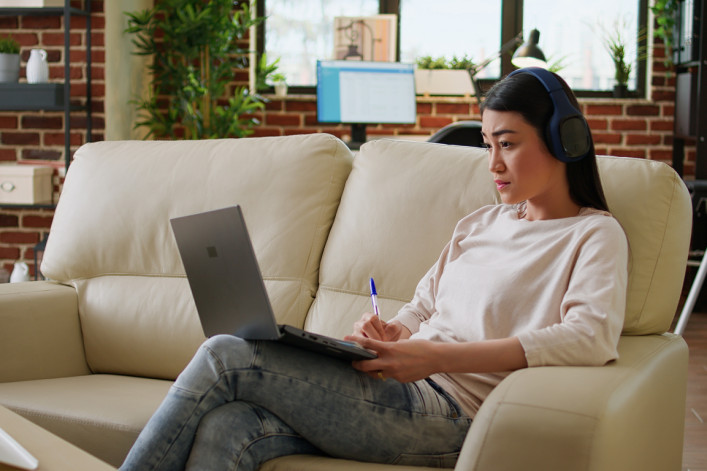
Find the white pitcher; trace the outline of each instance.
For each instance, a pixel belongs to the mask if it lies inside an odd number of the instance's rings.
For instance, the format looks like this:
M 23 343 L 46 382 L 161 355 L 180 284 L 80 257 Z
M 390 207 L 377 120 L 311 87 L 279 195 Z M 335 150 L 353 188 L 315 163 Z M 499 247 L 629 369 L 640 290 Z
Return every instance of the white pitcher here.
M 47 83 L 49 78 L 48 64 L 47 59 L 47 52 L 42 49 L 31 49 L 30 56 L 26 66 L 27 83 Z

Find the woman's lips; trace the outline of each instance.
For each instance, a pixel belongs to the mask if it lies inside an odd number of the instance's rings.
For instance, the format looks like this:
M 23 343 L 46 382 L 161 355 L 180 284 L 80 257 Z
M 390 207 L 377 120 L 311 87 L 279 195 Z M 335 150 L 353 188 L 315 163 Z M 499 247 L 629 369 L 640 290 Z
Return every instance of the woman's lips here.
M 504 188 L 510 184 L 510 182 L 508 182 L 500 180 L 494 180 L 498 190 L 500 191 Z

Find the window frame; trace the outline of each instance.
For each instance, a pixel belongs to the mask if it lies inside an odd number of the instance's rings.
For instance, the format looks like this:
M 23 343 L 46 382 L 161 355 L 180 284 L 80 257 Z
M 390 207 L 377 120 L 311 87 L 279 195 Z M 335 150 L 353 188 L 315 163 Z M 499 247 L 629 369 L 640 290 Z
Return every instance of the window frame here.
M 522 28 L 523 22 L 523 0 L 502 0 L 501 37 L 500 49 L 502 45 L 513 39 Z M 637 52 L 636 63 L 636 88 L 628 92 L 627 98 L 641 99 L 646 97 L 647 67 L 648 53 L 642 54 Z M 402 0 L 379 0 L 379 14 L 393 13 L 397 15 L 396 42 L 396 60 L 400 60 L 400 4 Z M 574 89 L 576 96 L 583 98 L 613 98 L 612 90 L 598 90 Z M 648 0 L 638 0 L 638 28 L 648 31 Z M 257 26 L 256 46 L 258 57 L 265 51 L 265 20 Z M 506 54 L 501 57 L 501 78 L 505 76 L 515 69 L 511 62 L 511 56 Z M 316 86 L 289 86 L 291 93 L 309 95 L 316 94 Z M 479 84 L 484 93 L 500 79 L 480 79 Z M 649 51 L 648 36 L 646 32 L 638 43 L 637 51 L 644 51 Z M 256 5 L 256 10 L 259 17 L 265 17 L 265 4 L 267 0 L 259 0 Z M 266 91 L 273 92 L 273 88 L 269 87 Z

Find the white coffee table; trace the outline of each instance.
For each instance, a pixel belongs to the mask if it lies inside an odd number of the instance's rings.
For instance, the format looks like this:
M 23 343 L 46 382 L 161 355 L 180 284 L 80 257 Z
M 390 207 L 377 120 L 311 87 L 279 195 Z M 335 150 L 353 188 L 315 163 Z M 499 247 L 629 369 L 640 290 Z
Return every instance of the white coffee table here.
M 115 468 L 100 460 L 24 418 L 0 406 L 0 427 L 39 461 L 38 471 L 115 471 Z M 14 468 L 0 463 L 0 471 L 18 471 Z

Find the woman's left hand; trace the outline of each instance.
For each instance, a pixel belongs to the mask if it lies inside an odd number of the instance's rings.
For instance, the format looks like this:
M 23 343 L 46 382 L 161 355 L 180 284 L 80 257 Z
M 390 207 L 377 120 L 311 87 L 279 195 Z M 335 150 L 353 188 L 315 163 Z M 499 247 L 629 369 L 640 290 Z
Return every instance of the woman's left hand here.
M 392 378 L 400 382 L 411 382 L 426 378 L 439 370 L 434 366 L 440 344 L 425 340 L 401 340 L 397 342 L 383 342 L 364 337 L 357 337 L 351 336 L 351 340 L 355 341 L 367 349 L 375 351 L 379 355 L 377 359 L 356 361 L 352 362 L 354 368 L 367 374 L 372 377 L 381 379 Z

